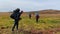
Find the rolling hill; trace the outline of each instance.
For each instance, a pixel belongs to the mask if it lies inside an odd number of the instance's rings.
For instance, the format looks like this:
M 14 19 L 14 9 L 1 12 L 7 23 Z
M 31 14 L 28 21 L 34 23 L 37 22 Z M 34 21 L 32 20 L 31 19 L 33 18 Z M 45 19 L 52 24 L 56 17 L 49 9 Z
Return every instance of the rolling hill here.
M 31 11 L 31 13 L 35 13 L 44 14 L 60 14 L 60 10 L 56 10 L 48 9 L 47 10 L 43 10 L 35 11 Z

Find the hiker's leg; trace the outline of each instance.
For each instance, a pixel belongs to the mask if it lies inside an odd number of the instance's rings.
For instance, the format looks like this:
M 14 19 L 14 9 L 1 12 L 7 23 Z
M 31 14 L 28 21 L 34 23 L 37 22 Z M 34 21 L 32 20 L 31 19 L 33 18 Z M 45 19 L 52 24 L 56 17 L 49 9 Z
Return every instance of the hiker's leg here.
M 36 22 L 38 22 L 38 18 L 36 18 Z
M 38 19 L 37 17 L 37 21 L 38 23 Z
M 18 21 L 16 21 L 16 27 L 18 31 Z
M 29 17 L 31 20 L 31 15 Z
M 16 25 L 16 20 L 12 29 L 13 32 Z

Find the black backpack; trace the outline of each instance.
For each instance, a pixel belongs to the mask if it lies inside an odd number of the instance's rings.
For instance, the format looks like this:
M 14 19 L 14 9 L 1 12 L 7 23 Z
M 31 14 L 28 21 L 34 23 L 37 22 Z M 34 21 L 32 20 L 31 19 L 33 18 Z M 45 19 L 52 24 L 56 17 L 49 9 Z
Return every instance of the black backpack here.
M 13 12 L 10 16 L 10 18 L 15 19 L 16 18 L 16 14 L 14 13 Z

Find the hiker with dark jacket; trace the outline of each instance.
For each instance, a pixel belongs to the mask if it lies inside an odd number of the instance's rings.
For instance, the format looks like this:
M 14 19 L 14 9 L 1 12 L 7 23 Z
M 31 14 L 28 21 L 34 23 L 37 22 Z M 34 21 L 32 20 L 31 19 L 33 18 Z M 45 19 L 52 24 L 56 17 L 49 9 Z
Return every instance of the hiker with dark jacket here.
M 29 19 L 31 19 L 31 13 L 29 13 Z
M 15 27 L 15 25 L 18 31 L 18 23 L 20 19 L 21 21 L 21 17 L 20 17 L 23 12 L 24 11 L 18 12 L 21 10 L 18 8 L 12 12 L 14 13 L 10 15 L 12 16 L 10 16 L 13 20 L 14 18 L 14 25 L 12 29 L 13 32 Z
M 36 14 L 36 22 L 38 22 L 39 18 L 39 14 Z

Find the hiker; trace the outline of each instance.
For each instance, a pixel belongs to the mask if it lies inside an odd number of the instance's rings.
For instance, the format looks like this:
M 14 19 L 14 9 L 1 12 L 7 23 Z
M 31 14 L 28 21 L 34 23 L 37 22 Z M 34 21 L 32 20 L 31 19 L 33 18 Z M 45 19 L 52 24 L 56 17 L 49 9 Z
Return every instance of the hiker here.
M 31 19 L 31 13 L 29 13 L 29 19 Z
M 21 17 L 20 17 L 23 12 L 24 11 L 18 12 L 21 10 L 18 8 L 15 10 L 14 10 L 10 17 L 13 19 L 14 19 L 14 25 L 12 29 L 13 32 L 16 25 L 16 27 L 18 31 L 18 23 L 20 19 L 21 21 Z
M 36 22 L 38 22 L 39 18 L 39 14 L 36 14 Z

